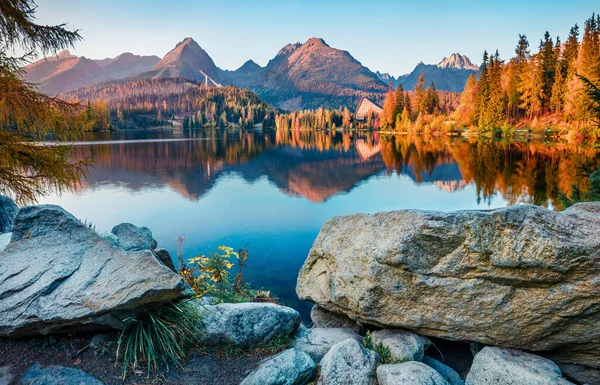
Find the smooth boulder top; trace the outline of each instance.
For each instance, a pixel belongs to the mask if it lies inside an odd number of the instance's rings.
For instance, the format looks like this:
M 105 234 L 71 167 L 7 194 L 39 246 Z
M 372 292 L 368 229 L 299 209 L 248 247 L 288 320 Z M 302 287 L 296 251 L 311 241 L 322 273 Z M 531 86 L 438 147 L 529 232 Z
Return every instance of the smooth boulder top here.
M 0 234 L 7 233 L 11 232 L 12 224 L 14 218 L 19 210 L 17 206 L 14 201 L 7 197 L 0 195 Z
M 319 363 L 332 346 L 349 338 L 361 343 L 363 338 L 350 328 L 307 328 L 302 325 L 300 325 L 294 336 L 294 347 L 309 354 L 312 359 L 317 363 Z
M 450 385 L 436 370 L 420 362 L 410 361 L 404 363 L 389 365 L 383 365 L 377 368 L 377 379 L 379 385 Z
M 208 306 L 198 304 L 201 315 L 201 323 L 204 329 L 204 334 L 202 338 L 203 343 L 209 345 L 218 345 L 227 344 L 245 347 L 263 345 L 275 338 L 282 335 L 290 336 L 300 324 L 300 314 L 294 309 L 270 303 L 240 303 L 238 304 L 223 304 Z
M 296 289 L 300 299 L 312 301 L 330 311 L 343 314 L 356 321 L 381 327 L 410 329 L 422 335 L 537 351 L 547 351 L 556 362 L 577 364 L 600 368 L 600 310 L 600 269 L 600 202 L 576 204 L 562 213 L 531 205 L 519 205 L 495 210 L 446 212 L 409 210 L 366 215 L 362 214 L 333 218 L 324 224 L 300 272 Z
M 424 351 L 432 344 L 427 338 L 411 332 L 410 331 L 395 329 L 397 330 L 383 329 L 371 333 L 371 337 L 373 344 L 381 344 L 389 349 L 392 358 L 398 362 L 415 361 L 422 361 L 424 356 Z
M 146 227 L 139 227 L 130 223 L 122 223 L 112 228 L 111 233 L 117 237 L 117 245 L 127 251 L 155 250 L 157 246 L 157 242 L 153 237 L 151 230 Z
M 315 376 L 317 369 L 315 362 L 311 359 L 309 355 L 297 349 L 291 348 L 284 351 L 263 361 L 258 368 L 253 371 L 242 381 L 240 385 L 306 385 Z
M 128 252 L 107 243 L 92 229 L 86 226 L 59 206 L 49 205 L 23 207 L 14 220 L 11 242 L 0 254 L 0 337 L 18 337 L 78 330 L 93 330 L 124 327 L 120 321 L 143 306 L 157 305 L 185 297 L 190 289 L 182 278 L 160 263 L 150 251 Z
M 379 355 L 375 352 L 364 348 L 362 344 L 350 338 L 333 345 L 329 351 L 323 358 L 320 365 L 320 374 L 317 385 L 372 385 L 375 378 L 375 370 L 380 359 Z
M 57 366 L 49 366 L 42 369 L 38 362 L 28 369 L 28 370 L 20 380 L 20 385 L 104 385 L 104 383 L 81 370 Z
M 523 352 L 519 350 L 494 347 L 484 347 L 475 357 L 472 366 L 465 383 L 467 385 L 506 385 L 515 384 L 515 380 L 518 379 L 518 384 L 523 385 L 568 385 L 572 383 L 564 379 L 560 369 L 554 362 L 539 356 Z

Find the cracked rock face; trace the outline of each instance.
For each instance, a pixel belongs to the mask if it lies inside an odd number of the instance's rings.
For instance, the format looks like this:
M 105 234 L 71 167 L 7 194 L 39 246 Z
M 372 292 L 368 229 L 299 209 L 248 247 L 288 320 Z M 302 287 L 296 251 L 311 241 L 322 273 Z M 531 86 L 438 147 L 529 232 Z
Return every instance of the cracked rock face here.
M 17 337 L 77 330 L 94 330 L 111 327 L 122 328 L 121 320 L 143 305 L 152 306 L 183 297 L 188 287 L 181 277 L 159 262 L 150 251 L 127 252 L 110 244 L 59 206 L 41 205 L 21 208 L 13 223 L 11 243 L 0 253 L 0 336 Z
M 385 327 L 410 329 L 424 335 L 539 351 L 560 363 L 573 363 L 599 368 L 600 361 L 600 202 L 578 204 L 561 213 L 534 206 L 524 205 L 489 211 L 461 211 L 449 213 L 411 210 L 333 218 L 323 226 L 299 274 L 297 292 L 301 299 L 314 301 L 324 309 L 344 314 L 357 321 Z

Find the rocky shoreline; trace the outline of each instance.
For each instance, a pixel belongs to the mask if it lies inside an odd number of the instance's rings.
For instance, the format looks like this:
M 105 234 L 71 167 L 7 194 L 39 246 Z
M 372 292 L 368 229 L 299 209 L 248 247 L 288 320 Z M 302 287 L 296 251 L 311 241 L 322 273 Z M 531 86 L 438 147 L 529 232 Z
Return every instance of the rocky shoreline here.
M 92 345 L 92 339 L 127 328 L 127 321 L 141 311 L 191 297 L 199 313 L 197 327 L 203 332 L 199 343 L 209 361 L 215 359 L 213 352 L 226 346 L 247 351 L 271 345 L 260 358 L 245 361 L 230 381 L 221 377 L 220 364 L 210 361 L 198 372 L 206 375 L 190 380 L 191 367 L 170 368 L 145 383 L 276 385 L 281 384 L 376 384 L 471 385 L 496 384 L 600 384 L 600 334 L 598 288 L 600 257 L 600 203 L 578 204 L 562 213 L 527 205 L 489 211 L 430 212 L 414 210 L 333 218 L 324 225 L 298 277 L 298 296 L 316 303 L 311 313 L 312 327 L 303 326 L 299 312 L 273 303 L 212 304 L 205 298 L 199 301 L 176 270 L 167 251 L 159 249 L 149 229 L 128 224 L 117 225 L 110 234 L 101 235 L 56 205 L 27 206 L 17 211 L 14 203 L 2 198 L 0 205 L 0 258 L 0 350 L 7 351 L 28 341 L 51 336 L 88 336 L 78 343 Z M 121 383 L 111 371 L 86 373 L 83 365 L 52 364 L 52 358 L 39 359 L 44 363 L 15 368 L 0 357 L 0 384 L 104 384 Z

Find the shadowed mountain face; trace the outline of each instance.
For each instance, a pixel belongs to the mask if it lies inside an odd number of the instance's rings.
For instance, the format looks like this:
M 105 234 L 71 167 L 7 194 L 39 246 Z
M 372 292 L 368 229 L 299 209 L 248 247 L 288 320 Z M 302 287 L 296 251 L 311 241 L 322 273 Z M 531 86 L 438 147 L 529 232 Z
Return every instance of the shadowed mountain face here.
M 72 55 L 69 51 L 62 51 L 57 56 L 42 59 L 25 67 L 25 78 L 28 82 L 35 83 L 42 92 L 53 95 L 89 86 L 111 80 L 124 78 L 132 74 L 148 70 L 160 60 L 155 56 L 142 56 L 125 53 L 113 59 L 93 60 Z
M 330 96 L 332 106 L 355 103 L 361 96 L 370 96 L 378 99 L 377 95 L 385 93 L 387 86 L 376 75 L 354 58 L 348 52 L 333 48 L 326 44 L 324 40 L 317 38 L 313 38 L 302 44 L 298 43 L 287 45 L 267 64 L 264 76 L 264 88 L 268 91 L 258 92 L 266 99 L 285 109 L 294 109 L 319 106 Z
M 176 45 L 176 47 L 168 53 L 147 73 L 138 74 L 135 78 L 156 77 L 180 77 L 189 79 L 204 80 L 204 75 L 199 71 L 203 71 L 209 76 L 217 81 L 221 81 L 221 70 L 219 70 L 212 59 L 193 39 L 188 37 Z
M 442 68 L 436 65 L 429 65 L 421 63 L 401 82 L 404 89 L 413 89 L 417 82 L 420 75 L 424 73 L 426 84 L 434 82 L 436 89 L 445 91 L 462 92 L 467 80 L 471 74 L 476 74 L 478 71 L 464 69 L 450 68 Z
M 102 68 L 92 60 L 82 57 L 71 55 L 69 51 L 63 51 L 56 56 L 43 59 L 29 65 L 24 68 L 25 73 L 24 77 L 26 81 L 37 84 L 39 91 L 52 95 L 71 90 L 110 80 L 107 76 Z
M 125 78 L 134 74 L 149 70 L 161 60 L 156 56 L 144 56 L 136 55 L 127 52 L 118 56 L 102 66 L 107 76 L 113 79 L 120 79 Z
M 462 92 L 468 78 L 472 74 L 477 74 L 479 68 L 471 62 L 467 56 L 458 53 L 454 53 L 447 57 L 443 58 L 438 65 L 419 63 L 410 74 L 403 75 L 396 78 L 387 73 L 383 73 L 377 72 L 377 77 L 387 84 L 391 84 L 394 88 L 401 84 L 405 90 L 412 90 L 416 84 L 418 79 L 421 74 L 425 74 L 425 80 L 427 85 L 434 81 L 436 89 L 441 91 Z
M 224 71 L 226 76 L 230 82 L 238 87 L 253 89 L 257 89 L 263 85 L 263 74 L 265 69 L 257 64 L 253 60 L 249 60 L 235 71 Z

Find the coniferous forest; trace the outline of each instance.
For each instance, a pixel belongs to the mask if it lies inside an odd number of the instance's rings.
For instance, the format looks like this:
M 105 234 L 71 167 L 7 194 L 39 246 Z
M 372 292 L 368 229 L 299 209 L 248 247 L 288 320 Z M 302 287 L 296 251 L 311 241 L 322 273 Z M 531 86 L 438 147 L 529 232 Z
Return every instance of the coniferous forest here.
M 66 96 L 72 101 L 78 101 L 85 105 L 88 116 L 94 123 L 91 127 L 95 130 L 141 128 L 168 126 L 180 123 L 184 128 L 223 128 L 229 126 L 244 128 L 251 128 L 255 126 L 273 127 L 276 110 L 261 100 L 253 93 L 247 90 L 229 86 L 220 88 L 206 87 L 199 82 L 180 78 L 148 79 L 124 82 L 107 83 L 70 92 Z

